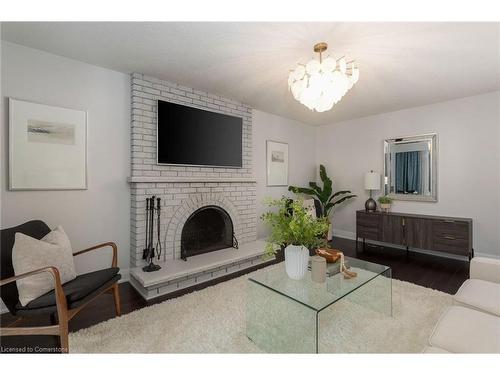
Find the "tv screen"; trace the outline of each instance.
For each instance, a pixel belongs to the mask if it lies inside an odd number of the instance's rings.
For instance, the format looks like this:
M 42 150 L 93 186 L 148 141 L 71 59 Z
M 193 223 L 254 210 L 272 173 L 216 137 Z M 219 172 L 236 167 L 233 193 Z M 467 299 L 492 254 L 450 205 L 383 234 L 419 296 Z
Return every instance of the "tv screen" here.
M 206 166 L 229 167 L 242 168 L 242 118 L 203 110 L 158 100 L 157 137 L 157 163 L 162 164 L 172 164 Z

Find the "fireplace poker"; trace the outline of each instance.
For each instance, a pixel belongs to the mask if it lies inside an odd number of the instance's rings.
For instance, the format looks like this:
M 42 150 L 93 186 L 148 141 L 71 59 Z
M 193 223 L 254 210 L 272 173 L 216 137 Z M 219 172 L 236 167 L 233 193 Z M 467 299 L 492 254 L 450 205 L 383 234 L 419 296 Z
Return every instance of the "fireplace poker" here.
M 158 265 L 154 264 L 155 250 L 153 246 L 154 226 L 155 201 L 155 196 L 150 197 L 152 198 L 147 199 L 147 203 L 149 199 L 149 213 L 147 209 L 146 218 L 146 226 L 147 248 L 147 260 L 149 264 L 141 269 L 145 272 L 153 272 L 162 268 Z M 147 206 L 148 209 L 148 203 Z
M 157 198 L 157 242 L 156 246 L 157 252 L 157 258 L 159 262 L 162 252 L 162 246 L 160 236 L 161 238 L 160 232 L 161 234 L 161 198 Z

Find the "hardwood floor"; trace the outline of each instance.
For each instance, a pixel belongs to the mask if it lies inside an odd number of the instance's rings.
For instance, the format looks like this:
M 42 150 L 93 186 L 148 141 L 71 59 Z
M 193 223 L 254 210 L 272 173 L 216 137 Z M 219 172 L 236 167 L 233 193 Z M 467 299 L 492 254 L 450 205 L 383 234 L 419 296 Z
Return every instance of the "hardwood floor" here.
M 371 246 L 367 245 L 364 252 L 360 243 L 358 254 L 356 250 L 355 241 L 339 238 L 334 238 L 332 246 L 343 251 L 348 256 L 386 265 L 392 267 L 392 278 L 413 283 L 452 294 L 456 292 L 464 280 L 468 279 L 469 262 L 411 252 L 408 257 L 405 251 L 388 247 Z M 151 301 L 144 301 L 128 282 L 120 284 L 120 291 L 123 314 L 191 292 L 251 272 L 260 267 L 247 270 L 196 286 L 187 290 L 163 296 Z M 70 333 L 91 326 L 114 317 L 114 307 L 112 295 L 106 294 L 98 298 L 72 319 L 69 326 Z M 50 352 L 51 348 L 58 347 L 58 338 L 50 336 L 18 336 L 14 337 L 1 337 L 0 352 L 4 353 L 19 349 L 23 352 Z M 4 326 L 13 321 L 12 315 L 7 313 L 0 316 L 1 325 Z M 29 323 L 31 324 L 50 324 L 49 317 L 45 316 Z
M 458 260 L 414 252 L 410 252 L 408 256 L 404 250 L 387 247 L 372 246 L 367 244 L 363 252 L 361 241 L 359 244 L 359 252 L 356 254 L 355 242 L 347 239 L 336 238 L 333 242 L 332 246 L 340 249 L 348 256 L 354 257 L 375 263 L 379 263 L 391 267 L 392 271 L 392 278 L 409 282 L 451 294 L 455 294 L 464 281 L 469 277 L 469 262 L 466 260 Z

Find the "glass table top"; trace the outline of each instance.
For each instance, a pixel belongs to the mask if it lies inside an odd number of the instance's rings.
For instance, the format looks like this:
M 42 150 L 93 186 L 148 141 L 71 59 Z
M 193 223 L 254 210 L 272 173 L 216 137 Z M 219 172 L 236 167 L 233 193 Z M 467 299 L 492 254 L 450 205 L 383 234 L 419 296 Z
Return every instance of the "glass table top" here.
M 259 284 L 308 307 L 319 312 L 372 280 L 380 276 L 386 276 L 390 277 L 390 267 L 354 258 L 345 257 L 346 263 L 350 266 L 349 270 L 357 273 L 356 277 L 349 279 L 344 279 L 343 274 L 339 273 L 326 278 L 326 283 L 317 283 L 312 281 L 310 271 L 305 276 L 302 280 L 294 280 L 289 278 L 285 271 L 285 266 L 284 261 L 271 269 L 264 269 L 256 273 L 249 278 L 250 281 Z

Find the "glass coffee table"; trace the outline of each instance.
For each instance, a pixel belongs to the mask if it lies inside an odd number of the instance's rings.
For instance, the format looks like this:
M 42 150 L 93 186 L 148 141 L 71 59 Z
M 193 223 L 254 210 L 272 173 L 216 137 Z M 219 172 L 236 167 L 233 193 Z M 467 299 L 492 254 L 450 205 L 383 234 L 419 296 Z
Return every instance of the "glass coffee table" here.
M 351 279 L 345 279 L 341 273 L 326 278 L 326 283 L 319 284 L 312 281 L 310 272 L 301 280 L 292 280 L 286 275 L 284 262 L 272 268 L 259 271 L 248 279 L 247 293 L 246 330 L 247 337 L 263 350 L 270 353 L 317 353 L 321 351 L 320 345 L 321 327 L 321 313 L 334 308 L 342 302 L 355 304 L 374 311 L 392 316 L 392 289 L 391 268 L 389 267 L 353 258 L 345 257 L 350 270 L 356 272 L 357 276 Z

